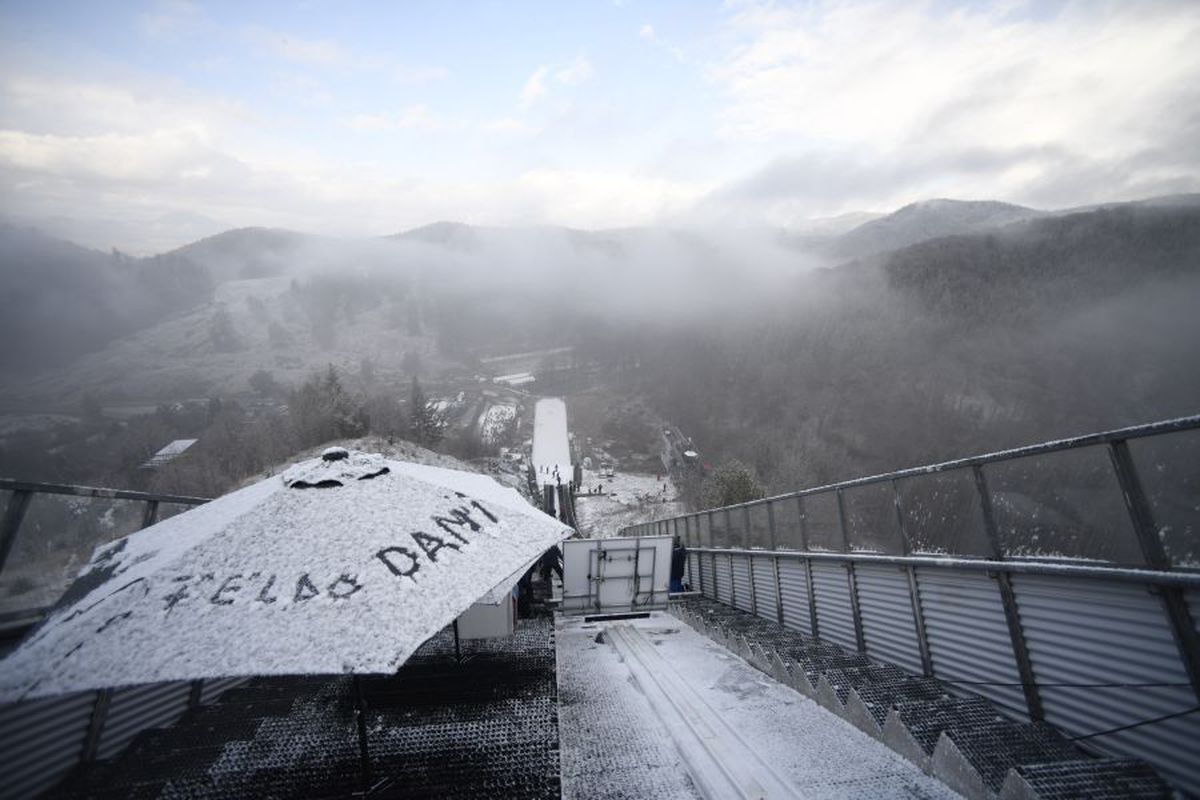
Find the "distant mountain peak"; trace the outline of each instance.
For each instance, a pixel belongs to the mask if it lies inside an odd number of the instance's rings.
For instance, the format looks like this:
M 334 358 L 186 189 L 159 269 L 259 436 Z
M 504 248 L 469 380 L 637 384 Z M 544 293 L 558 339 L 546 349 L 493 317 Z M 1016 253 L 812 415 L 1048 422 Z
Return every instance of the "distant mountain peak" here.
M 836 247 L 837 252 L 844 257 L 856 258 L 905 247 L 925 240 L 947 236 L 975 233 L 1017 222 L 1044 216 L 1046 212 L 1014 204 L 991 200 L 959 200 L 947 198 L 933 198 L 908 204 L 892 213 L 860 225 L 839 238 Z

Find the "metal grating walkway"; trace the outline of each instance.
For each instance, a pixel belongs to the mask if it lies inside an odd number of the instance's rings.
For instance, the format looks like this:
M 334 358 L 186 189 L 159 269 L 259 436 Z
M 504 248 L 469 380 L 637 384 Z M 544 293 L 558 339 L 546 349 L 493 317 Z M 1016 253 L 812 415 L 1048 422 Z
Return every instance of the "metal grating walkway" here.
M 514 638 L 463 642 L 463 662 L 455 662 L 452 636 L 446 630 L 426 643 L 395 677 L 362 679 L 371 761 L 377 788 L 370 797 L 479 798 L 510 797 L 557 798 L 560 794 L 554 631 L 550 617 L 521 620 Z M 348 797 L 362 788 L 351 679 L 272 677 L 227 692 L 219 702 L 190 713 L 174 727 L 142 733 L 120 758 L 79 769 L 48 794 L 56 798 L 253 797 Z
M 865 654 L 821 642 L 772 622 L 703 597 L 674 603 L 671 612 L 756 666 L 822 704 L 968 797 L 1043 798 L 1106 796 L 1162 798 L 1173 796 L 1165 783 L 1148 767 L 1136 761 L 1091 758 L 1049 725 L 1014 722 L 982 698 L 954 696 L 933 679 L 912 676 L 893 666 L 871 662 Z

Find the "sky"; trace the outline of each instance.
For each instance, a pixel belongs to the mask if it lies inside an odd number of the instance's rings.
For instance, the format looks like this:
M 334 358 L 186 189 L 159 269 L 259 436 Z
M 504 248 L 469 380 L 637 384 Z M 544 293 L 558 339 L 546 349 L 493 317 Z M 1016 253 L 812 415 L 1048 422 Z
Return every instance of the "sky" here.
M 1121 2 L 782 2 L 675 0 L 384 2 L 15 2 L 0 0 L 0 217 L 93 246 L 140 254 L 158 252 L 231 227 L 266 226 L 343 236 L 380 236 L 440 220 L 495 225 L 804 227 L 806 221 L 862 211 L 888 211 L 927 198 L 993 199 L 1056 208 L 1200 190 L 1200 4 L 1194 0 Z

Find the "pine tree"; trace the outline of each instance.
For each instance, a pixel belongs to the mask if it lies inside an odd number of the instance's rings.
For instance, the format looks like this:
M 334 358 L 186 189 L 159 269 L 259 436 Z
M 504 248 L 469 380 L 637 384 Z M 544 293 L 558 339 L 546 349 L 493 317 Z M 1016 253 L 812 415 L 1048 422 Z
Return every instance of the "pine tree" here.
M 365 411 L 344 389 L 335 369 L 331 364 L 323 375 L 315 375 L 303 384 L 292 396 L 289 405 L 289 413 L 302 444 L 310 445 L 339 438 L 351 438 L 364 435 L 369 427 Z
M 444 436 L 447 422 L 443 414 L 432 408 L 417 379 L 414 375 L 412 382 L 409 406 L 409 434 L 412 441 L 424 446 L 432 446 L 441 441 Z
M 703 507 L 714 508 L 742 503 L 764 498 L 765 492 L 751 468 L 736 459 L 732 459 L 723 463 L 705 480 L 701 490 Z

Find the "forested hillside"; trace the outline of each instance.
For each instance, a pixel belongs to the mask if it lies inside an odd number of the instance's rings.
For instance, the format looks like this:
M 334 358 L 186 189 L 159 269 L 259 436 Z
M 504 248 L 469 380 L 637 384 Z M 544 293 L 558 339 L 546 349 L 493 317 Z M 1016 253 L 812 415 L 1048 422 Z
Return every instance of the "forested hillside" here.
M 710 460 L 736 457 L 755 467 L 770 488 L 779 491 L 1089 431 L 1193 413 L 1200 409 L 1200 374 L 1194 360 L 1200 336 L 1200 209 L 1122 208 L 1034 221 L 998 233 L 933 240 L 875 259 L 803 276 L 772 304 L 763 304 L 753 313 L 707 317 L 682 328 L 654 327 L 628 346 L 641 347 L 644 365 L 636 386 L 706 446 Z
M 0 373 L 16 371 L 31 372 L 62 365 L 86 353 L 99 350 L 114 339 L 145 328 L 180 311 L 207 302 L 215 285 L 208 271 L 178 254 L 169 254 L 146 259 L 131 258 L 116 252 L 105 254 L 47 237 L 33 230 L 0 225 L 0 335 L 7 344 L 0 354 Z

